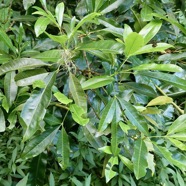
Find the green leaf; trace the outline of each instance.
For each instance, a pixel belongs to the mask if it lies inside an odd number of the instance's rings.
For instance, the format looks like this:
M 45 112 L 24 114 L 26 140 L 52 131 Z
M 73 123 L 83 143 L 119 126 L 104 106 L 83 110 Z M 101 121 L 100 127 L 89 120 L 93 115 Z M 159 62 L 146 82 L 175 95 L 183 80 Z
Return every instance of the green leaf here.
M 122 44 L 117 42 L 113 40 L 101 40 L 97 41 L 94 41 L 81 44 L 80 43 L 76 50 L 82 50 L 86 51 L 99 50 L 103 51 L 105 53 L 110 53 L 119 54 L 123 53 L 123 46 Z
M 133 163 L 127 158 L 121 155 L 119 155 L 119 157 L 123 163 L 123 164 L 127 166 L 128 169 L 129 167 L 129 170 L 133 171 Z
M 160 64 L 153 63 L 149 64 L 144 64 L 131 68 L 134 70 L 139 70 L 137 71 L 146 70 L 158 70 L 162 71 L 175 72 L 182 72 L 183 70 L 182 68 L 176 65 L 172 64 Z
M 90 89 L 94 89 L 102 87 L 107 85 L 113 82 L 114 80 L 114 78 L 109 76 L 103 75 L 105 76 L 94 76 L 94 77 L 89 79 L 81 84 L 81 85 L 84 91 L 85 90 Z
M 133 125 L 137 127 L 137 129 L 145 135 L 148 136 L 149 134 L 148 130 L 147 123 L 146 119 L 139 113 L 137 111 L 133 105 L 132 105 L 128 102 L 120 98 L 118 98 L 119 101 L 122 109 L 123 109 L 125 114 L 129 120 Z
M 171 134 L 178 132 L 180 132 L 186 130 L 186 114 L 179 116 L 172 124 L 169 128 L 167 135 L 168 133 L 168 135 Z
M 15 79 L 14 80 L 16 73 L 15 75 L 15 71 L 10 72 L 6 73 L 4 80 L 4 86 L 5 96 L 6 96 L 9 107 L 11 107 L 16 97 L 18 88 L 16 84 Z
M 186 145 L 182 142 L 178 140 L 171 137 L 168 137 L 168 140 L 176 147 L 183 151 L 186 151 Z
M 147 148 L 143 140 L 142 139 L 138 139 L 135 143 L 134 149 L 134 153 L 132 158 L 134 167 L 134 173 L 136 177 L 136 179 L 139 179 L 145 176 L 146 174 L 146 170 L 148 167 L 147 159 L 148 153 Z
M 46 110 L 46 108 L 49 104 L 51 99 L 52 93 L 51 95 L 52 90 L 51 90 L 55 80 L 56 74 L 55 72 L 51 72 L 44 80 L 45 84 L 46 84 L 45 88 L 38 91 L 36 90 L 33 92 L 31 96 L 26 102 L 21 113 L 21 117 L 26 126 L 26 129 L 23 138 L 24 142 L 25 141 L 31 138 L 32 136 L 39 128 L 40 121 L 43 120 Z
M 34 88 L 32 89 L 41 88 L 45 88 L 45 86 L 46 86 L 44 81 L 42 80 L 35 80 L 33 83 L 32 87 Z
M 53 172 L 50 172 L 49 181 L 49 186 L 55 186 L 55 182 L 54 177 L 52 173 Z
M 56 18 L 60 27 L 62 26 L 63 19 L 64 9 L 64 3 L 62 2 L 63 3 L 59 3 L 56 7 L 55 12 Z
M 36 37 L 37 37 L 43 33 L 46 29 L 48 25 L 50 22 L 50 20 L 46 17 L 39 17 L 36 22 L 34 26 L 35 34 L 36 32 Z
M 172 103 L 173 101 L 174 100 L 170 97 L 166 96 L 159 96 L 155 98 L 148 103 L 147 106 L 148 106 L 163 105 Z
M 11 71 L 18 70 L 32 69 L 43 66 L 47 66 L 50 64 L 45 63 L 40 60 L 29 58 L 20 58 L 22 59 L 18 59 L 4 64 L 0 66 L 0 76 L 6 73 Z
M 59 128 L 58 126 L 57 128 L 55 128 L 49 129 L 35 137 L 28 142 L 25 147 L 22 154 L 22 158 L 27 159 L 35 157 L 44 151 L 48 145 L 52 142 Z
M 123 39 L 126 43 L 126 39 L 128 36 L 129 35 L 132 33 L 133 33 L 133 31 L 129 25 L 125 24 L 124 25 L 124 30 L 123 35 Z
M 0 132 L 4 132 L 6 128 L 5 121 L 4 113 L 3 112 L 1 108 L 0 110 Z
M 85 181 L 85 185 L 83 186 L 91 186 L 91 174 L 87 177 L 86 177 Z
M 58 161 L 62 169 L 64 170 L 69 166 L 70 154 L 70 146 L 69 142 L 68 135 L 65 130 L 64 127 L 62 127 L 61 132 L 61 134 L 59 136 L 57 146 L 57 153 L 61 155 L 61 159 L 60 157 Z
M 142 36 L 135 32 L 133 32 L 127 36 L 125 40 L 125 54 L 128 59 L 131 56 L 137 51 L 144 46 L 144 40 Z
M 186 141 L 186 133 L 184 132 L 178 132 L 180 133 L 171 134 L 166 137 L 171 138 L 176 138 L 178 140 L 182 141 Z
M 49 34 L 46 32 L 45 32 L 50 39 L 54 41 L 60 43 L 64 48 L 64 46 L 68 39 L 67 35 L 58 35 L 60 36 L 56 35 L 53 35 Z M 58 54 L 55 55 L 58 56 Z M 54 56 L 49 56 L 52 57 Z
M 142 7 L 140 14 L 141 14 L 141 17 L 144 22 L 145 21 L 151 21 L 153 18 L 152 14 L 153 12 L 151 8 L 146 4 Z
M 9 37 L 3 29 L 0 29 L 0 41 L 3 41 L 4 42 L 7 47 L 8 45 L 8 49 L 9 47 L 14 53 L 15 55 L 17 53 L 16 49 L 13 45 L 12 42 Z
M 112 154 L 112 151 L 110 146 L 104 146 L 98 149 L 98 150 L 102 151 L 107 154 Z
M 23 5 L 25 10 L 26 10 L 33 5 L 36 1 L 37 0 L 23 0 Z
M 86 116 L 85 115 L 86 113 L 83 108 L 75 104 L 71 104 L 73 105 L 70 105 L 70 110 L 72 114 L 72 119 L 73 117 L 74 121 L 83 126 L 85 126 L 89 121 L 89 119 L 84 117 Z
M 79 81 L 74 75 L 70 73 L 69 78 L 69 85 L 70 93 L 71 93 L 74 100 L 76 104 L 84 109 L 85 113 L 87 112 L 87 102 L 86 95 L 83 90 Z
M 172 74 L 170 74 L 159 72 L 147 72 L 143 71 L 141 72 L 137 72 L 137 74 L 141 74 L 140 75 L 149 77 L 161 80 L 167 82 L 169 84 L 184 90 L 186 90 L 186 80 L 184 80 Z
M 162 26 L 162 22 L 159 20 L 153 20 L 144 27 L 143 26 L 142 30 L 138 33 L 143 36 L 144 42 L 144 44 L 146 44 L 157 34 L 161 27 Z
M 56 92 L 54 95 L 59 102 L 66 105 L 73 102 L 73 100 L 69 99 L 67 98 L 69 97 L 67 97 L 63 94 L 60 92 Z
M 28 174 L 15 185 L 17 186 L 27 186 L 28 176 L 30 174 Z
M 158 61 L 176 61 L 186 59 L 186 52 L 184 52 L 180 53 L 176 54 L 178 53 L 175 54 L 175 53 L 168 54 L 168 53 L 161 55 L 158 57 Z
M 114 99 L 110 99 L 110 100 L 104 109 L 102 113 L 98 128 L 98 131 L 104 131 L 107 127 L 109 123 L 111 123 L 114 116 L 115 111 L 116 107 L 116 102 L 115 104 L 116 100 Z

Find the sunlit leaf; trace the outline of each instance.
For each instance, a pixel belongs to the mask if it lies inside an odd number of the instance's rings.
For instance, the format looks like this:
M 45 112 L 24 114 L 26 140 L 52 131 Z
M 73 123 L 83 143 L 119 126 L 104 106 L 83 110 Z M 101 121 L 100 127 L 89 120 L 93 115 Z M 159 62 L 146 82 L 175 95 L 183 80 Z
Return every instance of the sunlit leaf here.
M 167 96 L 159 96 L 155 98 L 148 103 L 147 106 L 148 106 L 163 105 L 172 103 L 173 101 L 173 99 Z
M 133 163 L 127 158 L 121 155 L 119 155 L 120 158 L 124 165 L 126 165 L 132 172 L 133 170 Z
M 176 147 L 183 151 L 186 151 L 186 145 L 182 142 L 178 140 L 171 137 L 168 137 L 168 140 Z
M 63 21 L 64 7 L 64 3 L 62 3 L 64 2 L 60 3 L 57 5 L 55 10 L 56 18 L 58 22 L 60 27 L 61 27 Z
M 69 99 L 69 98 L 60 92 L 56 92 L 54 95 L 60 103 L 61 103 L 66 105 L 73 102 L 73 100 Z
M 3 112 L 1 108 L 0 110 L 0 132 L 4 132 L 6 128 L 5 121 L 4 113 Z

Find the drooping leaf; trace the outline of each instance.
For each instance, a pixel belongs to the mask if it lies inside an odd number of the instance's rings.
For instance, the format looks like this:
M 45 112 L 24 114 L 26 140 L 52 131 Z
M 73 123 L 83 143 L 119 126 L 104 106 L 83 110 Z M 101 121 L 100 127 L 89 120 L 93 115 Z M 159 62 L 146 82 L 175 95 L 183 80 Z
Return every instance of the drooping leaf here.
M 148 103 L 147 106 L 148 106 L 163 105 L 172 103 L 173 101 L 173 99 L 167 96 L 159 96 L 155 98 Z
M 54 95 L 59 102 L 66 105 L 73 102 L 74 101 L 70 99 L 66 96 L 60 92 L 56 92 Z
M 134 173 L 137 179 L 139 179 L 145 176 L 147 171 L 146 169 L 148 168 L 147 158 L 148 154 L 147 148 L 143 140 L 142 139 L 138 139 L 135 143 L 134 149 L 134 153 L 132 159 L 133 159 Z
M 85 113 L 87 112 L 87 104 L 86 95 L 83 90 L 79 81 L 74 75 L 70 73 L 69 78 L 69 85 L 70 93 L 71 93 L 74 100 L 76 104 L 84 109 Z
M 144 71 L 140 72 L 140 71 L 136 73 L 141 75 L 161 80 L 166 82 L 176 87 L 180 88 L 184 90 L 186 90 L 186 80 L 180 78 L 174 75 L 160 72 L 148 72 Z
M 162 22 L 159 20 L 153 20 L 144 27 L 143 27 L 139 33 L 139 34 L 143 36 L 144 42 L 144 44 L 146 44 L 157 34 L 160 29 L 162 25 Z
M 21 113 L 21 117 L 23 121 L 26 126 L 25 132 L 23 138 L 24 142 L 25 141 L 32 137 L 32 136 L 39 128 L 40 121 L 43 119 L 46 111 L 46 108 L 50 102 L 51 96 L 51 90 L 55 80 L 56 74 L 55 72 L 51 72 L 44 80 L 46 87 L 43 89 L 34 91 L 31 96 L 26 102 Z
M 4 132 L 6 128 L 5 121 L 4 113 L 3 112 L 1 108 L 0 110 L 0 132 Z
M 15 185 L 17 186 L 26 186 L 27 185 L 28 177 L 29 174 L 28 174 Z
M 104 109 L 102 113 L 98 128 L 98 131 L 104 131 L 107 127 L 109 123 L 111 123 L 114 116 L 115 111 L 116 107 L 116 102 L 115 104 L 116 100 L 114 99 L 110 99 L 110 100 Z
M 118 98 L 119 101 L 122 109 L 123 109 L 125 114 L 131 123 L 135 126 L 136 126 L 139 131 L 143 133 L 143 134 L 148 136 L 149 134 L 148 130 L 147 123 L 146 119 L 141 115 L 137 111 L 133 105 L 132 105 L 128 102 L 120 98 Z
M 61 27 L 63 21 L 64 7 L 64 3 L 62 2 L 63 3 L 59 3 L 56 7 L 55 12 L 56 18 L 60 27 Z
M 106 76 L 94 76 L 94 77 L 89 79 L 81 84 L 81 85 L 84 91 L 85 90 L 90 89 L 94 89 L 102 87 L 107 85 L 113 82 L 114 80 L 114 78 L 109 76 L 104 75 Z
M 55 128 L 49 129 L 42 133 L 38 135 L 29 141 L 26 145 L 24 149 L 22 154 L 22 158 L 27 159 L 35 157 L 44 151 L 47 146 L 52 142 L 59 128 L 58 126 L 57 128 Z

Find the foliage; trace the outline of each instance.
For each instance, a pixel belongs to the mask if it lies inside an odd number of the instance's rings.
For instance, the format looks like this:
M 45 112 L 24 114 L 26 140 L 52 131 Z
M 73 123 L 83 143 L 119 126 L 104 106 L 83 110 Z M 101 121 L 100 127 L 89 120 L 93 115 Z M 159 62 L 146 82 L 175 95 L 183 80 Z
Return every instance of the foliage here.
M 97 185 L 141 186 L 152 185 L 177 186 L 186 184 L 186 159 L 185 152 L 186 130 L 185 97 L 186 93 L 185 38 L 186 32 L 185 1 L 180 8 L 178 1 L 168 0 L 150 0 L 146 1 L 136 0 L 98 0 L 64 1 L 26 0 L 20 1 L 0 0 L 0 64 L 0 99 L 1 103 L 0 114 L 0 142 L 1 146 L 0 155 L 0 184 L 4 186 L 18 185 L 16 186 L 57 185 L 63 186 L 72 185 L 82 186 Z

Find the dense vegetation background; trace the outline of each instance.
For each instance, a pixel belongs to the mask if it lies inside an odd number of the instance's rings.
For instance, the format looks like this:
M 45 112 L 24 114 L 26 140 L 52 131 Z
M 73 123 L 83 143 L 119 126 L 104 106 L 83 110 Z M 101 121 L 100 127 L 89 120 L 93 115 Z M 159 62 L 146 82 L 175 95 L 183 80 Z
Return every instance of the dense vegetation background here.
M 62 1 L 52 0 L 0 0 L 0 119 L 0 185 L 5 186 L 48 186 L 101 186 L 105 185 L 116 186 L 182 186 L 186 185 L 186 144 L 186 104 L 185 100 L 186 90 L 186 67 L 185 63 L 186 55 L 186 23 L 185 0 L 177 0 L 75 0 Z

